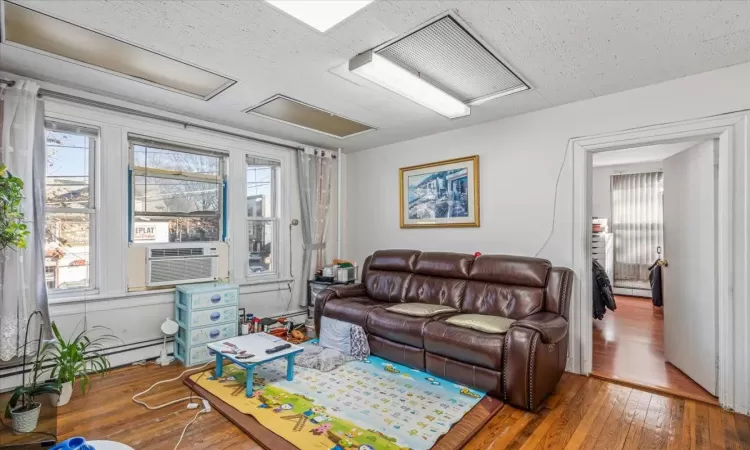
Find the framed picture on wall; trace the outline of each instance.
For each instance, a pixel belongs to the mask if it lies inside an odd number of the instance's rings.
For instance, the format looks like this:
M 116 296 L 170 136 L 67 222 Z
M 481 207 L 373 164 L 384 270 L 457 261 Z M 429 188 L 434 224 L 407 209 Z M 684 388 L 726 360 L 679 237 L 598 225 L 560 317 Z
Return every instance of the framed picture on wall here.
M 476 227 L 480 226 L 479 209 L 479 156 L 475 155 L 467 157 L 407 167 L 399 169 L 400 183 L 400 228 L 451 227 Z

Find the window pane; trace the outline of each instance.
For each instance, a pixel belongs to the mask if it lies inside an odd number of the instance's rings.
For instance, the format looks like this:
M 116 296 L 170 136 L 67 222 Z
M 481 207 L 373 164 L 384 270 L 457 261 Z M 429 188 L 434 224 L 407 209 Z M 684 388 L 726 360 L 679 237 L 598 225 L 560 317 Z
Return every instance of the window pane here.
M 271 272 L 275 271 L 275 264 L 272 246 L 274 239 L 274 220 L 249 220 L 248 225 L 249 261 L 249 273 L 253 274 Z
M 275 166 L 265 165 L 258 165 L 248 164 L 246 169 L 247 181 L 247 187 L 246 191 L 247 197 L 247 214 L 248 218 L 268 218 L 274 216 L 273 192 L 274 188 L 274 180 Z
M 182 218 L 178 217 L 152 217 L 136 216 L 134 222 L 133 242 L 148 243 L 211 241 L 218 241 L 220 237 L 219 233 L 220 221 L 218 217 L 203 218 L 199 217 Z
M 56 289 L 86 288 L 91 286 L 90 281 L 90 228 L 91 216 L 88 214 L 46 213 L 45 248 L 45 274 L 48 287 Z
M 95 147 L 95 139 L 86 134 L 79 134 L 72 132 L 58 131 L 46 129 L 46 205 L 50 208 L 89 208 L 90 162 L 90 153 Z
M 162 213 L 198 213 L 203 212 L 218 213 L 220 205 L 219 197 L 220 185 L 215 183 L 181 180 L 166 178 L 136 176 L 135 184 L 134 211 L 139 212 Z
M 151 169 L 163 170 L 185 174 L 197 174 L 209 177 L 214 177 L 218 179 L 220 158 L 215 156 L 204 155 L 189 153 L 144 146 L 138 145 L 134 145 L 134 165 L 137 167 L 145 167 Z

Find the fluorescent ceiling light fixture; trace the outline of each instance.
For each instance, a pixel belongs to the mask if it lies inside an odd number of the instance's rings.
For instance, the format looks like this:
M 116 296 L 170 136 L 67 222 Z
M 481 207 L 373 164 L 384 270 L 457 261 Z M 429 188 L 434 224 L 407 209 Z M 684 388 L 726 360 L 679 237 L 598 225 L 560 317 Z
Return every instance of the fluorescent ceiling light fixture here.
M 132 80 L 180 93 L 207 100 L 232 85 L 235 81 L 223 76 L 100 33 L 10 2 L 3 2 L 5 17 L 4 29 L 5 39 L 4 43 Z
M 374 0 L 265 0 L 271 5 L 290 15 L 321 32 L 325 32 L 337 24 L 366 6 Z
M 350 71 L 438 113 L 451 119 L 470 115 L 470 107 L 459 100 L 422 79 L 416 75 L 385 58 L 369 50 L 351 59 L 348 66 Z

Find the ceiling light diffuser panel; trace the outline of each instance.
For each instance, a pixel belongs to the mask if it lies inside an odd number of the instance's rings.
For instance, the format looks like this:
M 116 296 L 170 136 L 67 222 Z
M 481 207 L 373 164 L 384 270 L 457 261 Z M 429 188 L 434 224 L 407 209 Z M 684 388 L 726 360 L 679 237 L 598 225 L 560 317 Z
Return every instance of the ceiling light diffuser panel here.
M 5 18 L 4 29 L 5 39 L 4 43 L 51 56 L 57 57 L 130 79 L 207 100 L 232 85 L 235 81 L 223 76 L 91 30 L 76 25 L 16 4 L 4 1 Z
M 321 32 L 325 32 L 334 26 L 368 5 L 373 0 L 265 0 L 271 5 Z
M 258 105 L 245 110 L 244 112 L 256 115 L 337 138 L 345 138 L 360 134 L 375 129 L 368 125 L 354 121 L 333 113 L 282 95 L 276 95 Z

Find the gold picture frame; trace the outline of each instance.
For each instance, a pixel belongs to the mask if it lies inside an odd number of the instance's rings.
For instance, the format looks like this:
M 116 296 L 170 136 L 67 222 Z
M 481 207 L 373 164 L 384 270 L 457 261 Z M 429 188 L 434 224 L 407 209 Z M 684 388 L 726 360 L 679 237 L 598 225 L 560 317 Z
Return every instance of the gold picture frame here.
M 479 176 L 479 155 L 465 157 L 406 167 L 399 168 L 400 218 L 400 228 L 480 227 Z

